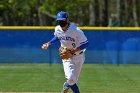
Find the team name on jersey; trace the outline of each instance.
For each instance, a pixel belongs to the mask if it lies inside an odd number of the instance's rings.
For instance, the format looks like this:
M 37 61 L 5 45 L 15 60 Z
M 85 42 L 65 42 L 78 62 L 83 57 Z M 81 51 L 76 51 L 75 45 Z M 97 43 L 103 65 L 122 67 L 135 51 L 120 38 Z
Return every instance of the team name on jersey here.
M 64 37 L 66 36 L 63 36 L 59 37 L 59 40 L 63 40 L 75 42 L 75 39 L 71 37 L 68 36 Z

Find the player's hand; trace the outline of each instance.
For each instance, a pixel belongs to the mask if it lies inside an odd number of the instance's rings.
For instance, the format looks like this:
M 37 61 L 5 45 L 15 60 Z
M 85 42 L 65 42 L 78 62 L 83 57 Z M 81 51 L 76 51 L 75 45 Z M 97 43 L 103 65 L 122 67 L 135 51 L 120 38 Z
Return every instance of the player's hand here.
M 49 42 L 47 43 L 46 43 L 42 45 L 42 49 L 48 50 L 47 49 L 49 48 L 50 44 L 50 42 Z

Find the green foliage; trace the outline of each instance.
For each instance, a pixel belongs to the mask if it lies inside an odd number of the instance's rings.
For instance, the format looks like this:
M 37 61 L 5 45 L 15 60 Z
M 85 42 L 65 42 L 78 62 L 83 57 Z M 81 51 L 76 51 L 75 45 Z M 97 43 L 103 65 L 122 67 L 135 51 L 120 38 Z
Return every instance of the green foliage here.
M 69 13 L 70 14 L 69 17 L 70 15 L 70 20 L 77 22 L 78 22 L 78 20 L 82 18 L 86 20 L 87 18 L 88 20 L 88 13 L 86 13 L 86 9 L 88 11 L 87 6 L 89 5 L 89 0 L 64 0 L 66 1 L 62 0 L 45 0 L 45 4 L 44 2 L 43 5 L 41 7 L 41 11 L 44 12 L 49 12 L 51 14 L 55 15 L 60 11 L 65 11 Z M 81 11 L 81 13 L 77 13 L 79 12 Z M 85 8 L 86 6 L 87 8 Z
M 35 13 L 31 14 L 31 11 L 35 10 L 37 5 L 37 4 L 36 0 L 2 0 L 1 2 L 4 7 L 3 8 L 2 17 L 3 15 L 3 20 L 5 20 L 5 25 L 27 25 L 26 21 L 28 21 L 28 18 L 32 15 L 35 15 L 33 14 Z M 31 16 L 33 17 L 35 16 Z
M 91 23 L 96 25 L 97 20 L 98 22 L 99 26 L 103 24 L 105 24 L 101 21 L 106 18 L 103 18 L 103 15 L 108 14 L 110 15 L 115 13 L 119 15 L 117 11 L 116 12 L 117 3 L 118 5 L 117 0 L 115 1 L 107 1 L 109 6 L 108 5 L 109 12 L 107 13 L 104 12 L 104 8 L 102 8 L 106 5 L 104 5 L 102 0 L 99 0 L 99 4 L 98 5 L 100 9 L 96 9 L 97 8 L 94 6 L 98 6 L 95 3 L 96 0 L 93 1 L 93 3 L 90 1 L 92 0 L 0 0 L 0 9 L 1 13 L 0 16 L 0 20 L 2 20 L 3 25 L 42 25 L 41 23 L 41 22 L 44 23 L 43 25 L 47 25 L 47 23 L 51 25 L 55 25 L 54 19 L 53 21 L 55 15 L 60 11 L 64 11 L 68 12 L 70 17 L 70 21 L 71 21 L 81 26 L 84 26 L 89 25 L 90 17 L 90 15 L 93 15 L 95 19 L 94 20 L 92 19 L 95 23 Z M 124 0 L 120 4 L 124 3 L 124 2 L 128 4 L 126 7 L 129 9 L 124 8 L 120 10 L 123 12 L 122 14 L 121 12 L 120 18 L 122 15 L 122 19 L 123 25 L 129 26 L 133 26 L 134 22 L 132 21 L 134 20 L 133 15 L 133 5 L 130 3 L 130 4 L 128 3 L 134 1 L 133 0 L 129 0 L 129 2 L 128 2 Z M 140 16 L 140 11 L 139 13 L 140 6 L 140 2 L 139 0 L 135 0 L 136 2 L 136 14 L 138 18 L 137 22 L 140 24 L 140 20 L 139 22 Z M 92 10 L 89 10 L 89 7 L 91 4 L 92 3 L 94 8 L 96 8 Z M 133 19 L 129 21 L 129 18 L 133 18 Z M 98 11 L 99 15 L 96 14 Z M 100 18 L 98 20 L 95 18 Z M 108 23 L 105 20 L 106 24 Z M 106 16 L 109 17 L 108 20 L 110 17 L 110 16 Z M 131 14 L 128 14 L 126 13 L 130 13 Z M 129 17 L 126 17 L 127 16 Z

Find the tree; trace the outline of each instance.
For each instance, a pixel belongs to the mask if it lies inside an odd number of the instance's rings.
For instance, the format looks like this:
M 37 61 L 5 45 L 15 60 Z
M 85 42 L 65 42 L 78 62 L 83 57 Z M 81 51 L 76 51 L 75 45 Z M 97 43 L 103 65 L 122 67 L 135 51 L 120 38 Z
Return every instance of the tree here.
M 0 25 L 26 25 L 35 26 L 33 25 L 49 26 L 56 25 L 56 19 L 55 21 L 56 15 L 59 11 L 64 11 L 68 12 L 70 17 L 69 17 L 71 22 L 75 23 L 76 25 L 85 26 L 139 26 L 140 24 L 140 0 L 64 0 L 66 1 L 62 0 L 0 0 Z M 66 3 L 61 3 L 64 2 Z M 113 20 L 115 19 L 116 21 Z M 111 23 L 112 25 L 109 24 Z M 115 14 L 115 18 L 114 16 Z
M 102 26 L 108 26 L 108 0 L 103 0 L 103 4 L 102 13 Z
M 94 26 L 99 26 L 100 24 L 100 17 L 99 16 L 100 14 L 99 9 L 100 11 L 99 2 L 98 0 L 91 0 L 89 7 L 89 25 Z
M 136 3 L 137 5 L 136 0 L 132 0 L 133 8 L 133 15 L 134 21 L 134 25 L 138 27 L 138 21 L 136 20 L 138 20 L 136 8 Z

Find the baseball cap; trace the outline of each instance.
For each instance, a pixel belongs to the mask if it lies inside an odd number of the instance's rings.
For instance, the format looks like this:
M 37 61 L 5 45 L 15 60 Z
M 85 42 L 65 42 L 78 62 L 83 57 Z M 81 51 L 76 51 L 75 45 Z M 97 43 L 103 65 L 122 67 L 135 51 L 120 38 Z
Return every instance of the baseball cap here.
M 65 12 L 62 11 L 58 13 L 57 14 L 56 20 L 66 20 L 64 19 L 68 18 L 68 14 Z

